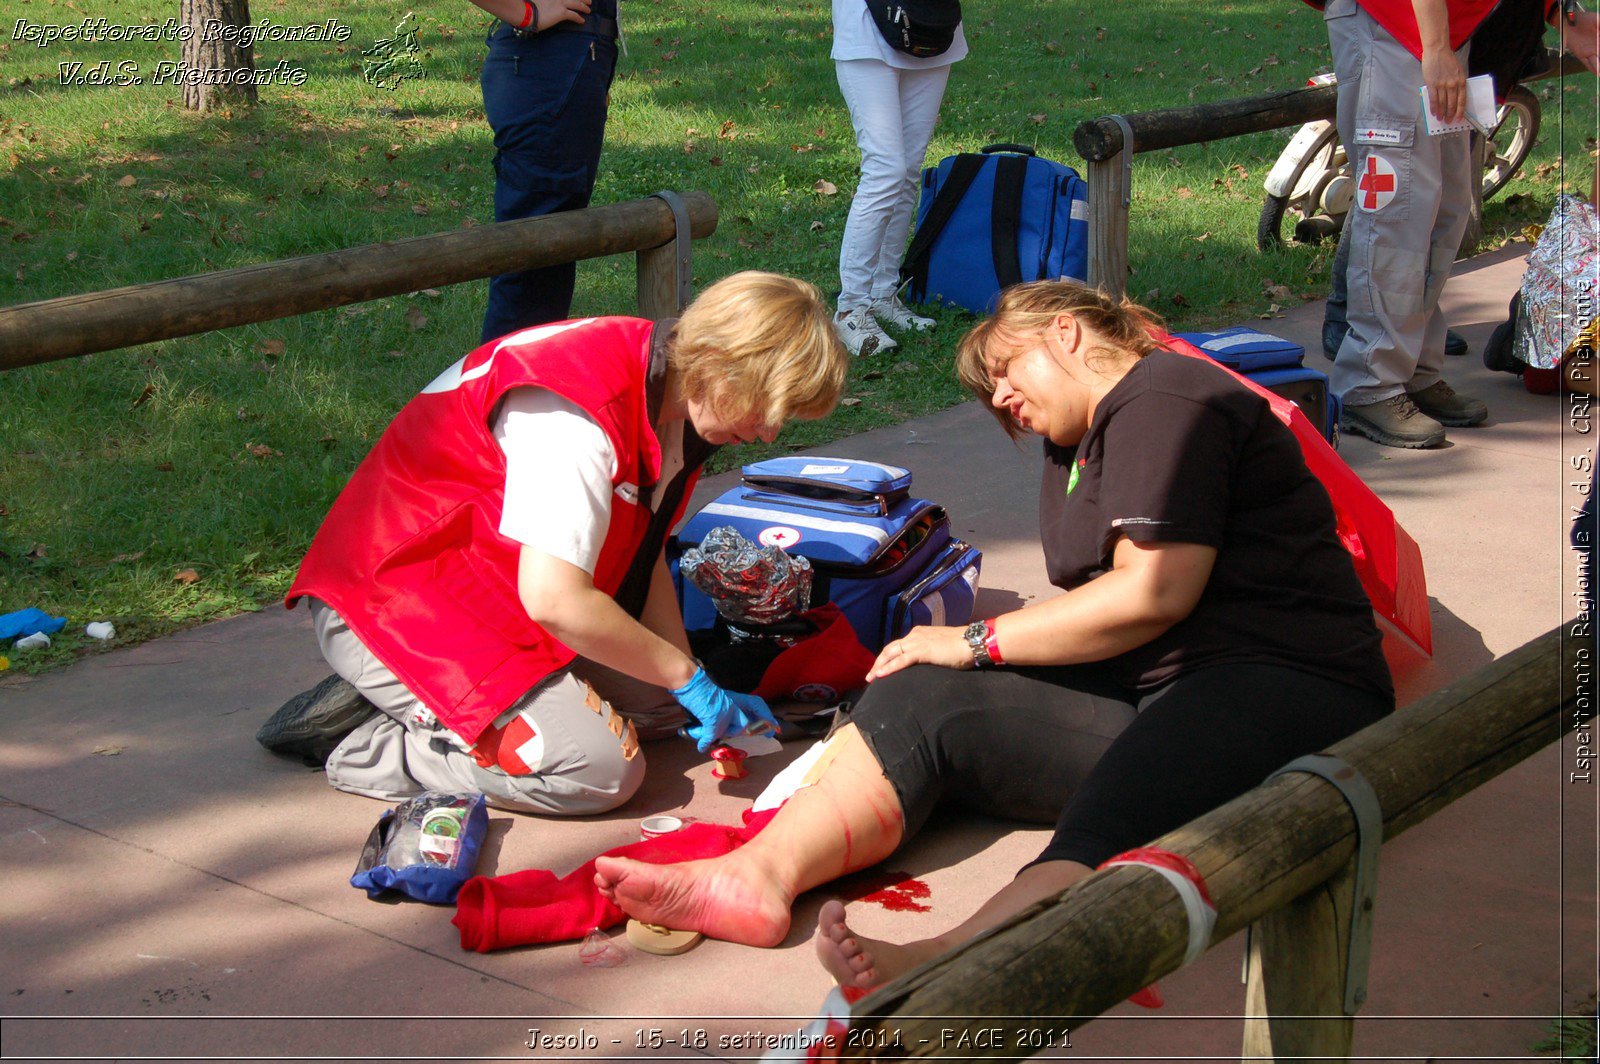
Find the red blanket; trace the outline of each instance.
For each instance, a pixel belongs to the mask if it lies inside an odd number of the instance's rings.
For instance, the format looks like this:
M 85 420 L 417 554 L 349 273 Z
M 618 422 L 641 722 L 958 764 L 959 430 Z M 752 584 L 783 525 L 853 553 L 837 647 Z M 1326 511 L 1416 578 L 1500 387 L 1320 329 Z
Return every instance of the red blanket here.
M 484 952 L 516 946 L 581 939 L 594 928 L 608 929 L 622 922 L 627 914 L 601 896 L 594 883 L 595 861 L 591 860 L 559 880 L 548 870 L 531 870 L 493 877 L 474 877 L 460 888 L 453 924 L 459 929 L 462 949 Z M 745 811 L 742 826 L 694 823 L 672 833 L 607 850 L 604 856 L 626 857 L 654 864 L 665 864 L 723 855 L 742 845 L 760 831 L 776 813 L 776 809 L 756 813 Z

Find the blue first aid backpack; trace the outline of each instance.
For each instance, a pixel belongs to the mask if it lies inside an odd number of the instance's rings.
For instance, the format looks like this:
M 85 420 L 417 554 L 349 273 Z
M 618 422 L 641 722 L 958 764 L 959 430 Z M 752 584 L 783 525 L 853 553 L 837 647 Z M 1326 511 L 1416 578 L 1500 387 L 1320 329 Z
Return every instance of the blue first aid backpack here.
M 1036 156 L 1031 148 L 1010 143 L 985 146 L 980 153 L 953 155 L 923 171 L 915 234 L 900 272 L 912 301 L 942 300 L 981 315 L 993 310 L 999 291 L 1014 284 L 1041 279 L 1086 280 L 1088 245 L 1086 184 L 1072 168 Z
M 1304 347 L 1292 341 L 1243 325 L 1216 332 L 1190 332 L 1172 334 L 1187 341 L 1213 359 L 1265 388 L 1294 402 L 1332 445 L 1337 447 L 1341 404 L 1329 388 L 1329 377 L 1303 365 Z
M 964 625 L 971 620 L 982 562 L 982 552 L 950 534 L 949 518 L 942 506 L 910 495 L 911 473 L 904 468 L 844 458 L 786 456 L 743 466 L 741 485 L 729 490 L 689 518 L 678 533 L 673 556 L 698 543 L 714 528 L 730 525 L 751 542 L 778 547 L 809 560 L 815 572 L 810 607 L 834 602 L 848 619 L 859 641 L 873 652 L 918 625 Z M 715 627 L 717 616 L 711 600 L 691 584 L 678 578 L 675 559 L 673 569 L 688 632 L 703 632 Z

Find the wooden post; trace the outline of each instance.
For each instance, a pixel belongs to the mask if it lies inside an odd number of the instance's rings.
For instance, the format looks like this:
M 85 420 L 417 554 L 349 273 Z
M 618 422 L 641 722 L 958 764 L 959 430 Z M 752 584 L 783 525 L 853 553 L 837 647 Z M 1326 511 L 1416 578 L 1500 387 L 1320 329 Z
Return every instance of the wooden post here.
M 1285 1061 L 1302 1057 L 1346 1059 L 1351 1051 L 1355 1017 L 1344 1015 L 1343 1002 L 1349 952 L 1350 920 L 1355 891 L 1354 861 L 1326 882 L 1252 925 L 1248 969 L 1242 1061 Z
M 670 245 L 676 231 L 670 207 L 655 197 L 405 239 L 223 271 L 0 308 L 0 370 L 284 317 L 503 273 Z M 717 226 L 717 208 L 707 193 L 684 193 L 693 238 L 707 237 Z
M 1124 205 L 1130 194 L 1128 177 L 1123 164 L 1123 152 L 1130 150 L 1125 148 L 1105 161 L 1091 161 L 1087 167 L 1089 234 L 1088 284 L 1118 298 L 1125 294 L 1128 269 L 1129 208 Z
M 657 247 L 639 250 L 636 254 L 637 286 L 637 301 L 641 316 L 654 321 L 679 315 L 683 308 L 678 305 L 677 270 L 677 258 L 675 241 Z

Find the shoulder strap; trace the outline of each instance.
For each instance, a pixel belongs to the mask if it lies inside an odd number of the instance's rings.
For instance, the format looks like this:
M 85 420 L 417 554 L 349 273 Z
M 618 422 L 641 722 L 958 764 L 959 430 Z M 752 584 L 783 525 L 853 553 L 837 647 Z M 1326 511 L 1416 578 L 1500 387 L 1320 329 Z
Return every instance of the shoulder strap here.
M 922 224 L 916 232 L 904 258 L 900 272 L 901 281 L 912 280 L 912 292 L 921 293 L 926 291 L 931 250 L 986 161 L 986 156 L 972 154 L 958 154 L 953 161 L 948 179 L 937 194 Z
M 993 264 L 1000 291 L 1022 282 L 1018 239 L 1020 227 L 1024 180 L 1026 174 L 1027 158 L 1015 155 L 1002 155 L 997 160 L 991 216 L 991 237 Z

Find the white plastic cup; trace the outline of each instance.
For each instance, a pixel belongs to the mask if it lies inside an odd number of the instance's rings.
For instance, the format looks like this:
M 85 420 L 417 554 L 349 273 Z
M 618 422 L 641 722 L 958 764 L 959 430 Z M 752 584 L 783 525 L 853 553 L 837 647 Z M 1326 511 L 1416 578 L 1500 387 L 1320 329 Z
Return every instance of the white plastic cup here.
M 648 840 L 680 830 L 684 825 L 684 821 L 679 817 L 668 815 L 660 815 L 644 818 L 640 823 L 641 840 Z

